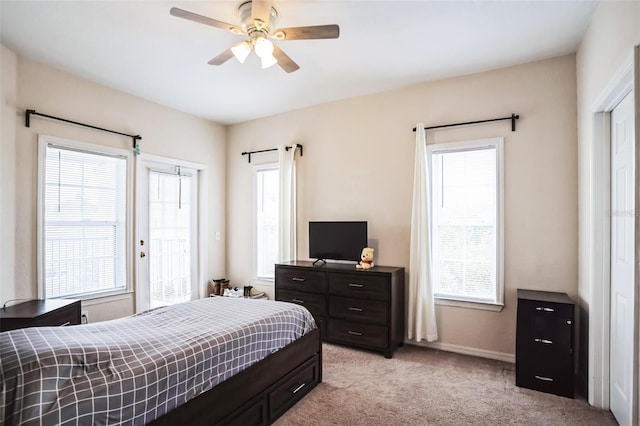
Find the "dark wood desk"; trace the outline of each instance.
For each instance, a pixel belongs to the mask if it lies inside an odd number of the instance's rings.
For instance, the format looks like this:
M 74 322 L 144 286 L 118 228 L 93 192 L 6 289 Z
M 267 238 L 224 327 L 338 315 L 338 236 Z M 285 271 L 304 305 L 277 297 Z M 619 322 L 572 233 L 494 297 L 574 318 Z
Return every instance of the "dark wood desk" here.
M 80 300 L 61 299 L 47 299 L 43 300 L 32 300 L 9 306 L 4 309 L 0 308 L 0 331 L 6 331 L 29 327 L 33 327 L 75 325 L 81 323 L 81 304 Z

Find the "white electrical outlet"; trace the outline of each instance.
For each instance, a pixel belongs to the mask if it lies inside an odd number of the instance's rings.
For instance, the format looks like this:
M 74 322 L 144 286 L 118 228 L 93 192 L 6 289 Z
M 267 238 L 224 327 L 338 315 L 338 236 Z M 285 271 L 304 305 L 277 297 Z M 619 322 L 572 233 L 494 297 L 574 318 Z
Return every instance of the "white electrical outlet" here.
M 81 324 L 85 324 L 89 323 L 89 315 L 88 311 L 84 310 L 86 311 L 81 311 Z

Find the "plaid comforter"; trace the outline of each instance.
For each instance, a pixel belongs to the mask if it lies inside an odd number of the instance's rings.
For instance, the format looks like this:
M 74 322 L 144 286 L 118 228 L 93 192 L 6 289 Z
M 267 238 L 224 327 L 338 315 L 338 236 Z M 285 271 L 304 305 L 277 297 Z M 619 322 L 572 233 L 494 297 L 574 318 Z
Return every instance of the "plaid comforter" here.
M 315 328 L 314 320 L 306 309 L 289 303 L 261 300 L 214 297 L 157 309 L 122 319 L 78 326 L 30 328 L 0 333 L 0 425 L 59 425 L 144 424 L 166 413 L 285 346 Z

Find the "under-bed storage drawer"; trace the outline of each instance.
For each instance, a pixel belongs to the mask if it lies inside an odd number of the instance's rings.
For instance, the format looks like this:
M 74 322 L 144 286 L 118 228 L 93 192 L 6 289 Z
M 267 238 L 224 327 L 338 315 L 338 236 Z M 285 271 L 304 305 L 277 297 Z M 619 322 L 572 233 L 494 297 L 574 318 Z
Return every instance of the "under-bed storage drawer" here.
M 261 396 L 245 404 L 239 408 L 231 415 L 229 420 L 224 420 L 215 424 L 227 426 L 264 426 L 269 424 L 268 413 L 268 405 L 267 400 L 262 394 Z
M 279 417 L 304 396 L 320 381 L 320 367 L 319 356 L 315 355 L 312 359 L 308 360 L 282 380 L 281 380 L 269 394 L 269 414 L 272 421 Z

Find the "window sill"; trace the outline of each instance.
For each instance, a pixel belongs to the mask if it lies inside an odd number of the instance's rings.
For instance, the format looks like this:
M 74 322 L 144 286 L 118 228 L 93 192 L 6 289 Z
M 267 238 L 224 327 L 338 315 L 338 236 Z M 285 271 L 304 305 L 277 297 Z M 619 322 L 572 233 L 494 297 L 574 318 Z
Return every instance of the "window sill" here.
M 89 306 L 109 302 L 127 299 L 132 297 L 133 293 L 132 291 L 123 291 L 119 292 L 81 295 L 75 296 L 69 296 L 64 298 L 72 298 L 81 300 L 83 306 Z
M 260 277 L 253 279 L 251 285 L 260 285 L 265 286 L 274 287 L 275 283 L 275 279 L 273 278 L 263 278 Z
M 501 312 L 504 308 L 504 304 L 500 303 L 483 302 L 463 300 L 452 299 L 448 299 L 435 297 L 435 304 L 443 306 L 451 306 L 472 309 L 492 311 L 497 312 Z

